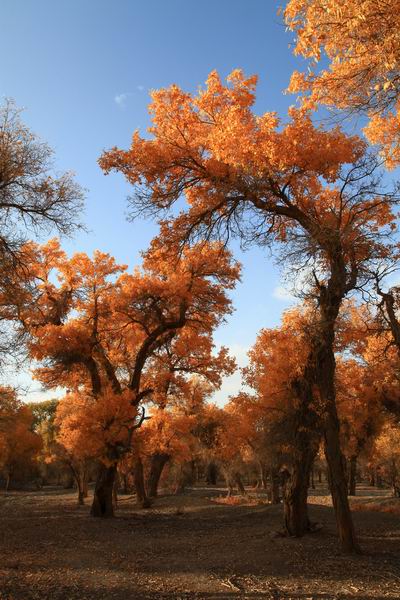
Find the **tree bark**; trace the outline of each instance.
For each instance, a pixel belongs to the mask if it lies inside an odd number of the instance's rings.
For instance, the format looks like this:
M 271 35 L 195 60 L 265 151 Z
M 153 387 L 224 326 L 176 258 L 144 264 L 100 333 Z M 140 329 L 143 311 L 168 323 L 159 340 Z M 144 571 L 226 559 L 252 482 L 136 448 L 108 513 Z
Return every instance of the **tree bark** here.
M 313 402 L 313 388 L 315 380 L 315 366 L 313 349 L 309 354 L 301 376 L 294 378 L 291 382 L 291 391 L 296 400 L 296 410 L 293 416 L 293 456 L 289 471 L 282 474 L 284 479 L 283 492 L 284 514 L 284 526 L 287 533 L 292 536 L 301 537 L 310 530 L 310 523 L 308 515 L 307 499 L 309 483 L 315 457 L 317 452 L 320 436 L 317 416 L 312 408 Z
M 216 485 L 217 483 L 217 476 L 218 472 L 217 467 L 214 462 L 210 462 L 207 466 L 206 473 L 206 481 L 207 485 Z
M 187 485 L 193 484 L 194 479 L 196 474 L 194 462 L 190 461 L 191 462 L 186 462 L 181 465 L 179 474 L 176 486 L 174 491 L 175 495 L 183 494 Z
M 375 471 L 372 467 L 369 472 L 369 485 L 373 487 L 375 487 Z
M 279 473 L 278 469 L 275 467 L 270 469 L 271 491 L 271 503 L 274 504 L 279 504 L 281 500 L 280 497 L 280 480 Z
M 346 468 L 345 459 L 340 448 L 340 428 L 336 404 L 335 373 L 336 367 L 334 351 L 335 326 L 342 300 L 345 294 L 345 284 L 346 278 L 344 266 L 340 254 L 333 257 L 332 268 L 333 273 L 327 286 L 321 286 L 319 298 L 320 306 L 320 319 L 316 333 L 313 337 L 312 344 L 315 354 L 315 368 L 316 382 L 319 389 L 322 412 L 322 422 L 324 434 L 325 455 L 328 465 L 330 487 L 335 514 L 338 534 L 342 550 L 348 553 L 360 552 L 356 538 L 348 498 Z
M 313 466 L 311 467 L 310 480 L 311 487 L 314 491 L 315 489 L 315 483 L 314 472 L 314 468 Z
M 152 455 L 151 460 L 150 471 L 147 483 L 147 490 L 149 498 L 155 498 L 158 494 L 158 487 L 162 472 L 166 464 L 170 458 L 169 454 L 162 453 L 159 453 Z
M 113 494 L 116 471 L 117 470 L 116 465 L 107 466 L 103 463 L 100 463 L 99 470 L 96 481 L 93 501 L 91 509 L 91 515 L 95 517 L 108 518 L 114 517 L 114 513 Z
M 241 494 L 244 494 L 245 492 L 245 487 L 244 487 L 241 475 L 239 472 L 235 472 L 233 478 L 238 490 Z
M 347 489 L 347 482 L 345 474 L 345 460 L 340 448 L 339 437 L 339 422 L 336 413 L 336 407 L 331 406 L 330 411 L 325 420 L 325 430 L 324 434 L 325 448 L 325 454 L 328 465 L 330 486 L 336 521 L 338 534 L 342 549 L 346 552 L 359 552 L 359 549 L 355 534 L 348 498 Z
M 143 464 L 140 458 L 137 458 L 134 469 L 134 483 L 136 491 L 137 501 L 141 504 L 142 508 L 148 508 L 152 505 L 147 495 L 145 487 L 143 471 Z

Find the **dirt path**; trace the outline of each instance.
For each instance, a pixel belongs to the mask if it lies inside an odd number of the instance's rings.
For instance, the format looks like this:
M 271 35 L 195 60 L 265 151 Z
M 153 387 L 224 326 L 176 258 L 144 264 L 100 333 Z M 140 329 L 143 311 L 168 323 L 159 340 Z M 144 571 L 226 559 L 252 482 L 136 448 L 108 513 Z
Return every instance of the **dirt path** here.
M 332 510 L 322 489 L 311 498 L 311 518 L 323 524 L 323 530 L 300 540 L 277 537 L 273 534 L 280 528 L 282 508 L 262 505 L 244 506 L 227 506 L 214 503 L 210 498 L 223 492 L 200 487 L 180 497 L 162 497 L 152 510 L 135 510 L 132 497 L 121 497 L 117 519 L 102 521 L 88 517 L 88 507 L 77 507 L 75 494 L 55 489 L 29 493 L 12 493 L 0 496 L 0 599 L 80 600 L 93 599 L 200 599 L 261 598 L 276 600 L 349 600 L 355 598 L 366 600 L 400 599 L 400 520 L 398 516 L 368 511 L 356 512 L 355 520 L 365 554 L 349 558 L 338 553 Z

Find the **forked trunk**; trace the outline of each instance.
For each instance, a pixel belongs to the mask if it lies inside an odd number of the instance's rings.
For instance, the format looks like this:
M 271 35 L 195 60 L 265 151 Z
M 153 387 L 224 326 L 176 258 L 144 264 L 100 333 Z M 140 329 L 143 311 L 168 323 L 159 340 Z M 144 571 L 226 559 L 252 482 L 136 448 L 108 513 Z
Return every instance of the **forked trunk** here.
M 100 463 L 99 469 L 96 481 L 93 501 L 91 511 L 91 515 L 95 517 L 109 518 L 114 516 L 113 491 L 116 473 L 117 470 L 116 465 L 107 466 L 103 463 Z
M 157 454 L 152 455 L 151 460 L 150 471 L 148 480 L 147 484 L 148 496 L 151 498 L 157 497 L 158 493 L 158 487 L 161 476 L 164 468 L 170 457 L 168 454 L 163 453 Z

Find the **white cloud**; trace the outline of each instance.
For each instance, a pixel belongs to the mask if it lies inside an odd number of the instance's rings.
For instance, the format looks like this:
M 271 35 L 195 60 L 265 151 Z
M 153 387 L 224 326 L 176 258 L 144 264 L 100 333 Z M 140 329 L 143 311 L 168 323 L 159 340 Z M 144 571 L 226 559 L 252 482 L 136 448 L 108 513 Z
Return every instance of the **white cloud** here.
M 145 89 L 146 88 L 142 85 L 137 85 L 137 90 L 141 92 L 143 92 Z
M 295 301 L 295 298 L 285 287 L 281 286 L 276 286 L 273 291 L 272 295 L 274 298 L 284 302 L 291 303 Z
M 116 95 L 114 98 L 115 103 L 121 108 L 125 108 L 129 94 L 127 93 L 123 93 Z

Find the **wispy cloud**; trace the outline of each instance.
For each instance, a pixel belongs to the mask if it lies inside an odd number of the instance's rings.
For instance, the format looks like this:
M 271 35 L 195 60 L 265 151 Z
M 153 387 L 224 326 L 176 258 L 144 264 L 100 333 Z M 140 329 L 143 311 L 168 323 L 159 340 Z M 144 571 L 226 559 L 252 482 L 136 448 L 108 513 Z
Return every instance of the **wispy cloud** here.
M 133 96 L 139 92 L 142 93 L 145 91 L 145 87 L 140 84 L 136 86 L 136 91 L 132 92 L 125 92 L 117 94 L 114 97 L 114 101 L 117 106 L 121 109 L 123 109 L 127 107 L 129 99 Z
M 126 106 L 129 94 L 127 93 L 123 93 L 115 95 L 114 100 L 118 107 L 121 108 L 125 108 Z
M 287 303 L 291 303 L 295 301 L 295 298 L 285 287 L 281 286 L 276 286 L 273 291 L 272 295 L 274 298 Z

